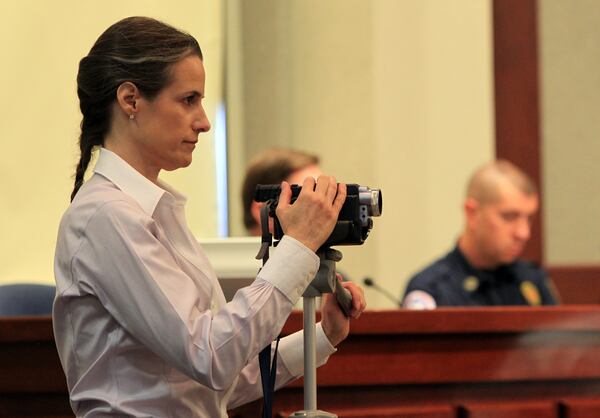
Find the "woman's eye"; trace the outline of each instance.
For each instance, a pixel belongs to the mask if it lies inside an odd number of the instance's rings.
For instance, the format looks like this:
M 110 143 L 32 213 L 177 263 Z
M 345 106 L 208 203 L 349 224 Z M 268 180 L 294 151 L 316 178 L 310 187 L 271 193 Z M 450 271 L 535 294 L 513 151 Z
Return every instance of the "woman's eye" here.
M 195 96 L 189 96 L 184 99 L 186 104 L 191 105 L 193 104 L 195 100 Z

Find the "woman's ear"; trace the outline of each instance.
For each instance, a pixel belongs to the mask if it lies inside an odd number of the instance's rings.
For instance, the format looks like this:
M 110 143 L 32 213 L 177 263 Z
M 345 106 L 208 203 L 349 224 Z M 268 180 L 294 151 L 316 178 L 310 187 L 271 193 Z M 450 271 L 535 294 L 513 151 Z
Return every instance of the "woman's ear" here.
M 128 116 L 126 117 L 133 119 L 138 110 L 137 103 L 141 96 L 139 90 L 136 85 L 128 81 L 121 84 L 117 89 L 116 95 L 117 97 L 117 102 L 122 111 Z

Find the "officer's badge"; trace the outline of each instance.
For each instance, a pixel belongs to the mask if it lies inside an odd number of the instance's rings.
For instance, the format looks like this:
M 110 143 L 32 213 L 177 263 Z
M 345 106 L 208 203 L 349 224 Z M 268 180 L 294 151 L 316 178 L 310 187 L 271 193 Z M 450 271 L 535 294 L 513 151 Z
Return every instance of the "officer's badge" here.
M 532 282 L 528 281 L 523 281 L 520 285 L 520 289 L 521 293 L 529 305 L 533 306 L 537 306 L 541 305 L 541 297 L 539 292 L 536 286 Z
M 463 280 L 463 289 L 468 292 L 473 292 L 477 290 L 479 286 L 479 280 L 477 277 L 473 276 L 469 276 Z

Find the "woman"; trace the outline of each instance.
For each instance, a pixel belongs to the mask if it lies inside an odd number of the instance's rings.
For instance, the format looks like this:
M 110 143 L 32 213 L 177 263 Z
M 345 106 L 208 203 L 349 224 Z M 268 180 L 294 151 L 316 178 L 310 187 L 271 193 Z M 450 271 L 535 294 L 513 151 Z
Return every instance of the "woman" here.
M 201 50 L 194 38 L 158 21 L 140 16 L 121 20 L 107 29 L 80 63 L 77 81 L 82 118 L 80 141 L 81 158 L 77 168 L 71 204 L 60 223 L 55 261 L 57 292 L 53 315 L 56 341 L 69 388 L 72 407 L 78 416 L 227 417 L 226 410 L 262 396 L 256 354 L 277 336 L 291 310 L 319 267 L 315 252 L 331 232 L 345 198 L 345 185 L 336 186 L 335 178 L 307 179 L 299 199 L 291 206 L 289 185 L 284 182 L 277 214 L 286 234 L 276 251 L 252 285 L 239 291 L 230 303 L 226 303 L 211 266 L 186 225 L 184 211 L 185 197 L 158 179 L 159 172 L 189 166 L 198 135 L 211 129 L 202 105 L 205 78 Z M 317 327 L 317 356 L 321 365 L 348 333 L 348 322 L 331 297 L 324 305 L 321 323 Z M 301 333 L 280 340 L 276 388 L 302 374 Z M 357 316 L 366 308 L 361 288 L 345 284 L 354 297 L 353 316 Z M 101 148 L 92 178 L 82 183 L 94 147 Z

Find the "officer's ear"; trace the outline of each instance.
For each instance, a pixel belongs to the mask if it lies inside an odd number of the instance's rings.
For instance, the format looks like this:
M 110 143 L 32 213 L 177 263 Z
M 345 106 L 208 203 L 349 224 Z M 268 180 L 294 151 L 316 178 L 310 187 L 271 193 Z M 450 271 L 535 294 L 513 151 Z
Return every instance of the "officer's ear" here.
M 476 220 L 479 211 L 480 203 L 475 199 L 469 196 L 464 203 L 464 210 L 465 214 L 466 222 L 468 226 L 472 226 Z

